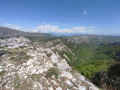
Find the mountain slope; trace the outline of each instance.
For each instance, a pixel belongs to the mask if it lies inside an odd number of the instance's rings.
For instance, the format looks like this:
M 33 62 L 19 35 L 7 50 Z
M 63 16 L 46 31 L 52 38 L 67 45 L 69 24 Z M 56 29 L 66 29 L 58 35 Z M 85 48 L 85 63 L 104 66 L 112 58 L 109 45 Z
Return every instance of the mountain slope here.
M 117 41 L 120 41 L 120 37 L 118 36 L 72 36 L 70 37 L 64 37 L 51 40 L 51 42 L 49 41 L 47 42 L 51 43 L 56 47 L 63 47 L 63 49 L 57 51 L 60 51 L 58 52 L 61 56 L 62 58 L 66 59 L 69 65 L 75 69 L 81 74 L 85 76 L 90 79 L 93 83 L 99 87 L 104 89 L 105 90 L 119 90 L 120 88 L 120 69 L 119 71 L 120 65 L 120 42 Z M 52 44 L 48 44 L 51 45 L 53 45 Z
M 35 43 L 31 44 L 31 41 L 28 39 L 21 37 L 19 38 L 12 38 L 8 39 L 0 40 L 0 53 L 5 53 L 0 55 L 0 89 L 5 90 L 48 90 L 98 90 L 98 88 L 93 84 L 87 80 L 86 79 L 86 78 L 77 72 L 72 70 L 72 68 L 67 64 L 66 60 L 61 58 L 55 49 L 56 47 L 49 48 L 45 48 L 41 46 L 36 46 L 39 44 Z
M 114 75 L 110 74 L 106 76 L 103 75 L 105 74 L 109 71 L 110 72 L 109 68 L 111 68 L 111 67 L 115 69 L 112 70 L 116 72 L 114 73 L 117 75 L 116 73 L 119 73 L 119 70 L 116 68 L 120 68 L 117 66 L 114 68 L 114 67 L 116 64 L 114 65 L 114 60 L 111 56 L 115 55 L 114 59 L 115 58 L 119 59 L 120 54 L 119 49 L 120 51 L 120 43 L 116 41 L 120 41 L 120 37 L 118 36 L 104 36 L 89 35 L 84 35 L 80 36 L 60 37 L 52 39 L 46 42 L 39 42 L 40 44 L 40 46 L 52 48 L 53 46 L 55 49 L 62 58 L 66 59 L 68 63 L 72 68 L 76 70 L 81 74 L 87 77 L 88 78 L 95 84 L 101 88 L 105 89 L 106 90 L 120 90 L 115 88 L 119 88 L 120 84 L 119 83 L 119 76 L 116 78 L 116 76 L 113 74 Z M 109 79 L 108 76 L 109 75 L 112 75 L 114 78 L 110 77 Z M 104 77 L 105 79 L 105 80 L 103 79 Z M 116 83 L 114 81 L 115 79 Z M 109 83 L 106 82 L 110 81 L 109 82 Z M 113 66 L 111 66 L 112 64 Z M 116 43 L 113 43 L 114 42 Z M 118 53 L 115 53 L 116 52 Z M 99 78 L 101 79 L 98 79 Z M 110 83 L 112 84 L 109 84 Z
M 110 62 L 111 58 L 107 55 L 106 56 L 105 52 L 108 51 L 105 45 L 101 45 L 100 43 L 94 42 L 83 42 L 79 44 L 76 44 L 67 40 L 68 39 L 58 38 L 57 39 L 53 39 L 50 41 L 44 43 L 46 44 L 42 45 L 48 47 L 52 47 L 54 46 L 58 52 L 61 57 L 67 60 L 68 64 L 73 67 L 73 68 L 77 70 L 83 75 L 90 79 L 92 78 L 95 73 L 101 70 L 106 70 L 104 69 L 110 65 L 106 63 L 108 59 Z M 86 69 L 89 68 L 91 69 Z M 81 42 L 80 40 L 79 42 Z
M 78 44 L 83 43 L 87 43 L 94 42 L 101 43 L 105 42 L 103 43 L 108 42 L 119 42 L 120 40 L 120 36 L 109 36 L 95 35 L 82 35 L 78 36 L 69 36 L 63 37 L 61 38 L 66 39 L 70 42 L 72 42 Z
M 49 34 L 39 33 L 33 33 L 20 31 L 12 29 L 5 27 L 1 27 L 0 25 L 0 37 L 3 38 L 15 37 L 20 36 L 32 37 L 36 37 L 44 39 L 50 38 L 54 37 L 53 36 Z

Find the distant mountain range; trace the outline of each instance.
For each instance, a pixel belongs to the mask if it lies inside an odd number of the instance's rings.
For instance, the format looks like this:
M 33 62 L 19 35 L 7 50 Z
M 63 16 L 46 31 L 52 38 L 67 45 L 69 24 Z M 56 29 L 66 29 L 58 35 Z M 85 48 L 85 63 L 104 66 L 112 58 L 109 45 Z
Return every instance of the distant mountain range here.
M 21 31 L 5 27 L 0 26 L 0 38 L 5 38 L 16 37 L 23 36 L 27 37 L 32 40 L 36 40 L 35 39 L 38 41 L 39 40 L 46 40 L 51 38 L 55 38 L 60 35 L 54 33 L 50 34 L 44 33 L 34 33 Z M 103 41 L 106 42 L 119 42 L 120 40 L 120 36 L 114 36 L 110 35 L 112 36 L 102 35 L 87 35 L 79 33 L 77 34 L 73 33 L 75 34 L 64 34 L 59 36 L 63 38 L 64 39 L 68 39 L 66 40 L 76 43 L 80 44 L 78 43 L 83 43 L 92 41 L 103 42 Z
M 13 29 L 5 27 L 1 27 L 0 25 L 0 38 L 7 38 L 20 36 L 31 37 L 35 37 L 44 38 L 42 39 L 46 38 L 50 38 L 54 37 L 54 36 L 50 34 L 40 33 L 36 33 L 26 32 L 20 31 Z

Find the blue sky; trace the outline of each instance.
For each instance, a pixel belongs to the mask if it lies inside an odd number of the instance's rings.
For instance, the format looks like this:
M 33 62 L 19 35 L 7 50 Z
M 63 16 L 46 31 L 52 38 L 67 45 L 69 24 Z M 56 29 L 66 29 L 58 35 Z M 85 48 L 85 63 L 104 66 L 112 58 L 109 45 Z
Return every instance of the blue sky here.
M 13 28 L 24 31 L 36 32 L 49 33 L 80 33 L 99 34 L 120 34 L 120 0 L 0 0 L 0 26 L 4 26 L 8 27 Z

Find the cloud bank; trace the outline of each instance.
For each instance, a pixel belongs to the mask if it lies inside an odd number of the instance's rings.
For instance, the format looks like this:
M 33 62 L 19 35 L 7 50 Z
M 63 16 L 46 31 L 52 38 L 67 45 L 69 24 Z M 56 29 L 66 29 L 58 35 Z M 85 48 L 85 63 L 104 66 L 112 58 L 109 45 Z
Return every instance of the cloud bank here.
M 32 32 L 36 32 L 47 33 L 91 33 L 94 31 L 90 28 L 92 27 L 73 27 L 70 29 L 65 28 L 63 29 L 59 29 L 61 28 L 57 25 L 43 24 L 45 25 L 40 25 L 38 26 L 34 29 L 32 29 Z
M 35 33 L 39 32 L 40 33 L 54 33 L 63 34 L 76 33 L 84 33 L 84 34 L 88 33 L 86 34 L 90 33 L 88 34 L 93 33 L 93 29 L 90 27 L 73 27 L 69 29 L 67 28 L 63 28 L 61 29 L 59 25 L 52 25 L 44 23 L 44 24 L 39 25 L 34 28 L 26 29 L 24 29 L 20 26 L 15 25 L 11 24 L 8 24 L 8 23 L 4 25 L 10 28 L 18 30 L 27 31 Z

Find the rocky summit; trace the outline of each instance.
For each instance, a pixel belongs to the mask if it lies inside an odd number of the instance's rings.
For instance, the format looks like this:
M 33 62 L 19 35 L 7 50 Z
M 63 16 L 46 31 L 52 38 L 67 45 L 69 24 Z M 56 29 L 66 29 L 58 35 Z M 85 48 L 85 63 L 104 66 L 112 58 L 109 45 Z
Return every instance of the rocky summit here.
M 72 68 L 67 64 L 66 60 L 61 58 L 55 49 L 55 47 L 54 46 L 50 48 L 44 47 L 41 45 L 40 45 L 36 47 L 35 44 L 28 39 L 23 37 L 20 37 L 18 38 L 0 39 L 0 90 L 98 90 L 98 88 L 93 84 L 89 81 L 83 76 L 76 71 L 72 70 Z

